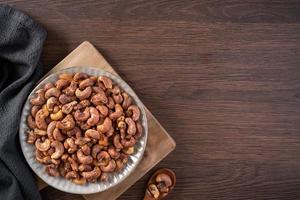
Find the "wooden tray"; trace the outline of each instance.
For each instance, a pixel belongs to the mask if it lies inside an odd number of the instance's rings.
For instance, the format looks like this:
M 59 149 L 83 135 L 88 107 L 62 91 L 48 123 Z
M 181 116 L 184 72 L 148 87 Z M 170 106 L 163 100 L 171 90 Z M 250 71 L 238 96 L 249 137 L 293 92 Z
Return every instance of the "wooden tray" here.
M 122 182 L 116 186 L 106 191 L 94 194 L 87 195 L 83 195 L 85 199 L 90 200 L 97 200 L 101 199 L 110 200 L 116 199 L 118 197 L 137 181 L 143 176 L 152 168 L 172 151 L 173 151 L 176 145 L 175 141 L 173 140 L 167 132 L 160 124 L 147 108 L 145 107 L 146 112 L 148 121 L 149 133 L 146 149 L 142 160 L 133 173 Z M 104 58 L 91 43 L 86 41 L 81 44 L 59 63 L 51 70 L 46 74 L 48 75 L 61 69 L 70 67 L 75 66 L 86 66 L 98 68 L 103 69 L 112 73 L 118 75 L 116 72 Z M 41 189 L 48 185 L 38 178 L 38 187 Z

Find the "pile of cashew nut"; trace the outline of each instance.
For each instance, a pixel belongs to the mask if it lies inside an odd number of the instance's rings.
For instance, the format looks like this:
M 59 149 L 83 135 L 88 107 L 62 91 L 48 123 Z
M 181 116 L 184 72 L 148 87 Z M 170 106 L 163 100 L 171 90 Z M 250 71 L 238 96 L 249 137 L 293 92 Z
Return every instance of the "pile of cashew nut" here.
M 108 173 L 121 171 L 128 161 L 129 156 L 135 152 L 135 146 L 136 142 L 142 135 L 143 130 L 139 121 L 140 115 L 140 111 L 137 105 L 134 105 L 131 97 L 117 85 L 113 84 L 112 80 L 105 76 L 96 77 L 80 72 L 81 73 L 69 74 L 65 73 L 59 75 L 59 79 L 54 83 L 48 83 L 44 85 L 42 89 L 37 90 L 34 98 L 30 99 L 31 111 L 27 118 L 28 129 L 27 143 L 35 145 L 35 155 L 38 162 L 46 165 L 46 172 L 52 176 L 61 176 L 69 179 L 76 184 L 84 184 L 88 182 L 107 181 L 108 177 Z
M 148 188 L 148 189 L 153 197 L 156 199 L 161 195 L 165 195 L 170 192 L 170 187 L 171 187 L 173 183 L 170 176 L 166 174 L 162 173 L 156 176 L 154 182 L 155 180 L 155 182 L 149 185 Z

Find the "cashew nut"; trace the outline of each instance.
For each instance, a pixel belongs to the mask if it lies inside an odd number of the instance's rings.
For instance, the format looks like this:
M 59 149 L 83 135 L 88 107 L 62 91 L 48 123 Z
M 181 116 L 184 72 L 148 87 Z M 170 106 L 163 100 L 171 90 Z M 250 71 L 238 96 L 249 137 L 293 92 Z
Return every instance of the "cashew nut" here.
M 125 148 L 124 147 L 123 151 L 125 154 L 130 155 L 134 153 L 134 146 L 130 146 Z
M 123 146 L 120 141 L 120 135 L 118 134 L 116 134 L 113 139 L 113 143 L 116 148 L 118 149 L 122 149 L 123 147 Z
M 89 138 L 84 137 L 80 137 L 75 139 L 75 144 L 81 146 L 82 146 L 86 144 L 92 140 Z
M 81 147 L 82 152 L 86 155 L 90 155 L 91 150 L 89 146 L 86 144 Z
M 121 104 L 123 102 L 123 98 L 121 94 L 116 94 L 115 96 L 115 94 L 111 97 L 113 97 L 115 103 L 117 104 Z
M 51 176 L 56 176 L 54 177 L 59 176 L 59 173 L 56 165 L 52 164 L 48 164 L 50 165 L 47 165 L 45 171 Z
M 46 83 L 43 88 L 45 91 L 49 89 L 54 87 L 53 83 L 49 82 L 50 83 Z
M 106 166 L 100 166 L 101 170 L 104 172 L 113 172 L 114 171 L 116 167 L 116 163 L 115 160 L 110 160 Z
M 77 105 L 77 101 L 73 101 L 71 102 L 66 104 L 62 106 L 62 111 L 64 114 L 68 114 L 72 112 L 75 105 Z
M 61 104 L 66 104 L 76 100 L 76 97 L 74 96 L 69 96 L 65 94 L 61 94 L 59 97 L 59 99 L 58 99 Z
M 75 143 L 74 139 L 72 138 L 67 138 L 64 142 L 64 147 L 67 149 L 68 153 L 72 154 L 73 153 L 76 151 L 77 151 L 78 148 L 76 144 Z
M 93 162 L 93 158 L 89 155 L 88 156 L 84 155 L 81 149 L 77 151 L 77 157 L 79 162 L 83 164 L 91 164 Z
M 55 151 L 51 156 L 52 159 L 57 159 L 61 157 L 63 155 L 64 151 L 64 147 L 62 143 L 58 141 L 52 141 L 51 146 L 52 147 L 56 148 L 55 149 Z
M 28 115 L 27 120 L 27 125 L 28 125 L 30 129 L 32 129 L 36 128 L 36 124 L 34 118 L 33 119 L 32 115 Z
M 112 122 L 110 118 L 106 117 L 103 123 L 103 124 L 97 126 L 97 130 L 101 133 L 104 133 L 110 130 L 112 126 Z
M 112 126 L 111 129 L 105 133 L 106 137 L 108 138 L 114 135 L 114 129 Z
M 65 130 L 72 130 L 75 126 L 75 122 L 72 115 L 68 114 L 62 121 L 57 122 L 57 128 Z
M 44 136 L 47 134 L 45 130 L 41 130 L 41 129 L 36 128 L 35 127 L 34 132 L 35 135 Z
M 100 117 L 99 114 L 98 110 L 94 107 L 90 107 L 89 111 L 90 113 L 90 117 L 87 121 L 87 123 L 89 126 L 93 126 L 97 124 L 99 120 Z
M 142 136 L 143 130 L 142 125 L 138 122 L 136 122 L 136 132 L 134 136 L 134 137 L 136 140 L 140 138 Z
M 36 160 L 40 163 L 45 164 L 49 164 L 51 163 L 51 159 L 50 156 L 44 156 L 41 151 L 40 151 L 36 149 L 35 152 Z
M 93 82 L 95 81 L 90 78 L 88 78 L 80 82 L 79 87 L 79 89 L 83 90 L 84 89 L 89 86 L 93 86 L 95 82 Z
M 53 111 L 54 107 L 58 102 L 57 98 L 55 97 L 49 97 L 51 98 L 47 99 L 46 106 L 47 108 L 50 112 Z
M 116 149 L 115 148 L 111 146 L 111 147 L 108 148 L 108 152 L 111 157 L 111 158 L 115 159 L 119 158 L 120 154 L 120 152 L 116 151 Z
M 32 130 L 27 132 L 28 133 L 27 138 L 27 143 L 32 144 L 34 144 L 36 140 L 37 137 Z
M 102 148 L 103 147 L 98 144 L 95 144 L 92 148 L 92 154 L 91 154 L 93 158 L 96 158 L 97 154 L 101 151 Z
M 73 77 L 73 75 L 71 74 L 65 73 L 63 73 L 59 75 L 59 79 L 64 79 L 65 80 L 72 81 Z
M 136 121 L 139 119 L 140 115 L 140 111 L 138 107 L 139 106 L 133 105 L 132 105 L 128 107 L 128 112 L 129 110 L 132 114 L 132 118 L 135 122 Z
M 45 98 L 48 99 L 51 97 L 55 97 L 58 98 L 60 96 L 61 92 L 58 88 L 54 87 L 49 89 L 45 92 Z
M 111 160 L 111 158 L 108 152 L 106 151 L 101 151 L 101 152 L 97 154 L 97 159 L 99 162 L 100 166 L 104 166 L 108 165 L 110 160 Z
M 88 171 L 92 171 L 92 169 L 91 165 L 84 164 L 80 164 L 78 168 L 79 170 L 79 171 L 83 172 L 86 171 L 84 172 Z
M 101 117 L 106 117 L 108 114 L 108 108 L 104 105 L 98 105 L 95 107 L 99 110 Z
M 100 138 L 100 133 L 97 131 L 93 129 L 89 129 L 85 131 L 85 137 L 87 137 L 99 140 Z
M 78 138 L 82 136 L 81 129 L 79 127 L 75 126 L 72 130 L 68 131 L 67 130 L 67 134 L 69 137 L 73 137 Z
M 80 121 L 86 121 L 90 116 L 90 110 L 88 107 L 86 108 L 85 109 L 82 113 L 80 110 L 76 110 L 74 114 L 74 116 L 75 120 Z
M 74 171 L 69 171 L 71 172 L 67 172 L 65 176 L 65 178 L 70 179 L 75 179 L 79 177 L 78 173 Z
M 115 104 L 115 112 L 114 112 L 109 115 L 110 119 L 115 120 L 120 117 L 123 113 L 123 109 L 121 105 L 119 104 Z
M 85 108 L 89 106 L 90 106 L 90 101 L 87 99 L 83 99 L 85 100 L 81 100 L 74 108 L 74 110 L 77 110 Z
M 160 193 L 158 189 L 155 184 L 150 184 L 148 187 L 149 192 L 152 194 L 155 199 L 157 199 L 159 197 Z
M 50 141 L 51 140 L 47 139 L 43 142 L 42 143 L 40 138 L 39 138 L 35 141 L 35 145 L 37 149 L 38 150 L 43 152 L 48 150 L 50 147 Z
M 77 85 L 78 83 L 74 81 L 71 81 L 70 85 L 68 87 L 63 90 L 63 93 L 69 96 L 74 96 L 75 92 L 77 88 Z
M 54 129 L 52 135 L 53 133 L 53 138 L 58 141 L 63 141 L 65 139 L 65 135 L 62 135 L 61 131 L 57 128 Z
M 84 178 L 79 178 L 81 179 L 76 178 L 72 180 L 72 182 L 78 185 L 82 185 L 86 184 L 86 179 Z
M 106 98 L 109 100 L 107 101 L 106 105 L 109 109 L 113 109 L 115 104 L 113 98 L 111 97 Z
M 110 89 L 112 89 L 112 83 L 111 79 L 107 78 L 109 77 L 103 76 L 99 76 L 98 81 L 98 82 L 102 83 L 101 82 L 104 84 L 105 88 Z
M 47 124 L 45 120 L 46 118 L 49 114 L 49 112 L 42 108 L 42 109 L 39 110 L 36 114 L 35 121 L 36 125 L 39 129 L 46 130 L 47 128 Z
M 73 75 L 73 80 L 77 82 L 80 80 L 88 78 L 88 75 L 87 74 L 82 72 L 77 72 L 79 73 L 75 73 L 74 77 Z
M 137 140 L 133 137 L 132 136 L 129 140 L 125 139 L 123 139 L 121 140 L 121 144 L 125 147 L 131 147 L 135 145 L 136 141 Z
M 107 181 L 108 179 L 108 173 L 105 173 L 103 172 L 100 177 L 100 181 Z
M 122 93 L 123 99 L 123 104 L 122 105 L 123 109 L 127 109 L 132 103 L 132 100 L 130 96 L 125 92 Z
M 58 79 L 60 80 L 57 80 L 55 84 L 56 88 L 59 88 L 57 89 L 61 90 L 69 86 L 71 82 L 69 81 L 71 80 L 62 79 Z
M 52 121 L 52 123 L 51 121 L 47 128 L 47 132 L 46 130 L 47 135 L 50 140 L 54 140 L 53 133 L 54 129 L 56 128 L 56 124 L 57 122 L 56 121 Z
M 31 114 L 35 119 L 36 113 L 39 112 L 37 111 L 41 109 L 41 106 L 37 106 L 35 105 L 33 106 L 32 106 L 31 110 Z
M 78 164 L 75 159 L 74 159 L 70 157 L 68 157 L 68 160 L 70 164 L 72 170 L 74 171 L 78 171 L 78 167 L 79 169 Z
M 84 178 L 89 179 L 98 179 L 96 178 L 100 177 L 101 173 L 101 171 L 99 167 L 93 167 L 95 168 L 91 171 L 87 172 L 82 172 L 81 174 Z
M 35 92 L 37 96 L 36 97 L 31 99 L 30 102 L 32 105 L 40 106 L 44 104 L 46 100 L 45 97 L 45 91 L 42 89 L 40 89 Z
M 80 90 L 79 88 L 76 89 L 75 94 L 77 98 L 81 100 L 89 98 L 92 92 L 92 88 L 90 87 L 85 88 L 84 90 Z
M 101 134 L 100 133 L 100 137 L 98 142 L 100 146 L 104 146 L 102 147 L 108 146 L 108 139 L 105 135 Z
M 128 126 L 127 131 L 128 134 L 130 135 L 134 135 L 136 132 L 136 125 L 133 119 L 128 117 L 124 119 L 126 120 L 125 121 Z
M 93 104 L 97 106 L 97 105 L 104 104 L 108 103 L 108 99 L 104 92 L 102 90 L 101 92 L 96 94 L 92 96 L 91 101 Z

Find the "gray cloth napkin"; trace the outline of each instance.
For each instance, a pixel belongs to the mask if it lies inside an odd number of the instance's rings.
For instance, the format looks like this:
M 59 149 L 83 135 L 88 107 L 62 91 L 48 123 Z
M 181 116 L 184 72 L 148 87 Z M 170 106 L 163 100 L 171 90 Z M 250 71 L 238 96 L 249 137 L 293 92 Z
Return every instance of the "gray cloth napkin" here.
M 0 199 L 7 200 L 32 199 L 36 200 L 41 199 L 33 174 L 26 162 L 20 148 L 18 137 L 19 122 L 22 106 L 28 94 L 36 82 L 42 76 L 42 67 L 39 61 L 44 41 L 46 37 L 46 31 L 37 23 L 28 16 L 21 12 L 7 5 L 0 5 Z

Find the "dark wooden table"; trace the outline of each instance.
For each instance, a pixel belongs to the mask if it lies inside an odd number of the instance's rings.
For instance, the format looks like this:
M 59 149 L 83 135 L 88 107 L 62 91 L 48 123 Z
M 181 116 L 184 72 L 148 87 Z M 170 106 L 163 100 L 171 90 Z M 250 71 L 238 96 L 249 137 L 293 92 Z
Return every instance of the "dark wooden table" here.
M 178 177 L 177 186 L 168 199 L 231 199 L 300 199 L 300 1 L 275 1 L 267 0 L 243 1 L 229 0 L 185 1 L 105 1 L 91 0 L 83 2 L 67 0 L 62 1 L 17 0 L 8 2 L 32 16 L 49 31 L 42 58 L 47 71 L 84 40 L 89 40 L 98 48 L 121 75 L 135 90 L 145 104 L 175 139 L 177 143 L 177 149 L 155 168 L 168 167 L 174 169 Z M 126 192 L 119 199 L 134 200 L 143 198 L 144 189 L 149 173 Z M 41 192 L 44 199 L 83 199 L 79 196 L 63 193 L 49 187 Z

